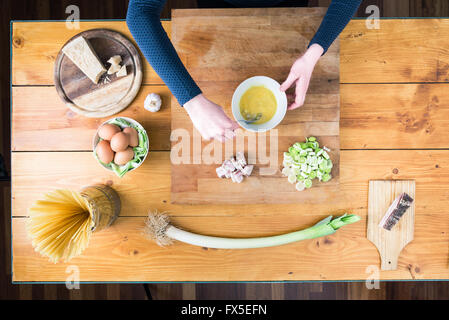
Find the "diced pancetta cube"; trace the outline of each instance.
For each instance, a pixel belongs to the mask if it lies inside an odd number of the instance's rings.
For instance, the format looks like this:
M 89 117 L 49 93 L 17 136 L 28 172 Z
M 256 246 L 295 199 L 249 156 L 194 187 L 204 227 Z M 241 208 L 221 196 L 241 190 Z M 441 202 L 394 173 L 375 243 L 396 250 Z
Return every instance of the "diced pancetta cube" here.
M 236 169 L 234 165 L 231 161 L 232 160 L 225 160 L 222 165 L 222 166 L 226 171 L 230 171 L 231 172 L 235 170 Z
M 242 170 L 243 168 L 237 160 L 236 160 L 233 156 L 230 160 L 233 166 L 238 170 Z
M 244 153 L 242 152 L 237 152 L 236 156 L 236 160 L 240 165 L 241 167 L 245 167 L 247 164 Z
M 253 170 L 254 165 L 248 165 L 246 166 L 241 170 L 242 174 L 248 177 L 250 176 Z
M 226 171 L 223 167 L 220 167 L 216 168 L 216 171 L 219 178 L 223 178 L 226 177 Z
M 243 176 L 242 172 L 240 171 L 236 171 L 231 174 L 231 178 L 233 182 L 240 183 L 242 182 L 244 177 Z
M 225 177 L 227 178 L 231 178 L 233 182 L 240 183 L 243 181 L 245 176 L 250 176 L 253 170 L 254 165 L 247 165 L 247 163 L 243 152 L 238 152 L 235 157 L 233 156 L 228 159 L 224 161 L 221 167 L 216 168 L 217 175 L 221 178 Z

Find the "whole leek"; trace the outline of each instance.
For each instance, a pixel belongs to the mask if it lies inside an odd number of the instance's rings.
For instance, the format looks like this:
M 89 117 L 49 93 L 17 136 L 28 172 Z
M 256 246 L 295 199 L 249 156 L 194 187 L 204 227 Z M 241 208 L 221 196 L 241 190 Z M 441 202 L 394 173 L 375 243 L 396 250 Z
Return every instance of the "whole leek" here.
M 277 246 L 308 239 L 312 239 L 330 235 L 343 226 L 359 221 L 361 217 L 351 214 L 346 214 L 334 219 L 330 216 L 317 223 L 316 225 L 306 229 L 281 235 L 256 238 L 224 238 L 201 235 L 182 230 L 170 224 L 168 216 L 164 214 L 156 213 L 150 213 L 146 221 L 145 233 L 150 239 L 154 240 L 161 246 L 169 245 L 175 240 L 194 245 L 208 248 L 227 249 L 242 249 L 257 248 Z

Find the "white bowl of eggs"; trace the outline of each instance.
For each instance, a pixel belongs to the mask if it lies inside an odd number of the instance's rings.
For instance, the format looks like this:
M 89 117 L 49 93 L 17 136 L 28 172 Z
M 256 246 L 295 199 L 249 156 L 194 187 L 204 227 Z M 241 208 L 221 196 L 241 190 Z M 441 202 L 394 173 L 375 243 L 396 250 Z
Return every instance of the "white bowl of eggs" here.
M 93 140 L 93 155 L 103 168 L 115 172 L 119 177 L 123 177 L 127 172 L 137 169 L 145 160 L 149 151 L 149 141 L 147 131 L 136 121 L 126 117 L 119 117 L 108 120 L 99 126 Z

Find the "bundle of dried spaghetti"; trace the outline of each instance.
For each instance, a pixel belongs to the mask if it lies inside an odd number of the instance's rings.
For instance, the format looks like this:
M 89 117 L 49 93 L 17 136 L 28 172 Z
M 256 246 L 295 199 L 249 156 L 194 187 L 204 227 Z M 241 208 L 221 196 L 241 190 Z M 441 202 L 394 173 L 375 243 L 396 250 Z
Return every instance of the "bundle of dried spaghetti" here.
M 36 251 L 45 256 L 55 263 L 62 259 L 65 263 L 75 256 L 80 255 L 87 246 L 95 224 L 90 213 L 88 202 L 82 197 L 80 193 L 68 190 L 56 190 L 45 195 L 44 200 L 37 201 L 29 210 L 30 218 L 27 225 L 28 233 L 32 239 L 32 244 Z

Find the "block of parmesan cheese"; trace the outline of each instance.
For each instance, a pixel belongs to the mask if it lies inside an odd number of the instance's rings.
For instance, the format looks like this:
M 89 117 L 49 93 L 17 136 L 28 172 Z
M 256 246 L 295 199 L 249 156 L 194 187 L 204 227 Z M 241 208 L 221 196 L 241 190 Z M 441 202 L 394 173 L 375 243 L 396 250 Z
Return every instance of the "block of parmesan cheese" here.
M 96 84 L 97 84 L 101 76 L 107 71 L 99 59 L 97 55 L 87 40 L 83 37 L 79 36 L 66 45 L 62 50 L 64 54 L 68 56 L 73 63 L 88 77 Z

